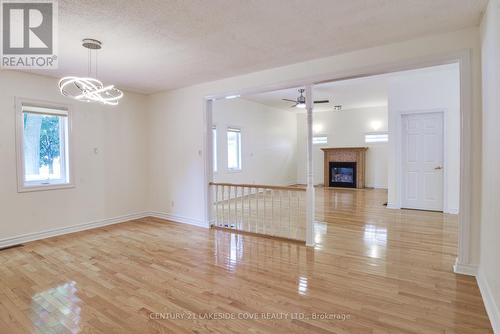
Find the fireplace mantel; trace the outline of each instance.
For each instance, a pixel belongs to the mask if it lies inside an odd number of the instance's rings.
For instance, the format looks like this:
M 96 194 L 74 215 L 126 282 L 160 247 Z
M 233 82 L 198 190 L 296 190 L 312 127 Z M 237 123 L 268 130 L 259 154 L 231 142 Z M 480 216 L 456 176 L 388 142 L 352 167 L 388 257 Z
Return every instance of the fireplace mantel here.
M 324 186 L 329 187 L 330 172 L 329 167 L 330 162 L 355 162 L 357 167 L 356 176 L 356 188 L 365 188 L 365 153 L 368 147 L 336 147 L 334 148 L 321 148 L 324 153 Z

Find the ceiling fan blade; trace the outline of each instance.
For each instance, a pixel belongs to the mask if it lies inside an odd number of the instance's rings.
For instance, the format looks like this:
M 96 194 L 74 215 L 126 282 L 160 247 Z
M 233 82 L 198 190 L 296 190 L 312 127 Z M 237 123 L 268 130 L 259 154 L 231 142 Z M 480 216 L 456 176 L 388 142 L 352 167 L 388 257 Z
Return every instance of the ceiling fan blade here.
M 319 101 L 314 101 L 314 103 L 328 103 L 331 101 L 327 100 L 317 100 Z
M 281 100 L 286 101 L 296 103 L 296 100 L 287 99 L 283 99 Z
M 297 106 L 297 102 L 296 104 L 290 107 L 291 108 L 295 108 Z

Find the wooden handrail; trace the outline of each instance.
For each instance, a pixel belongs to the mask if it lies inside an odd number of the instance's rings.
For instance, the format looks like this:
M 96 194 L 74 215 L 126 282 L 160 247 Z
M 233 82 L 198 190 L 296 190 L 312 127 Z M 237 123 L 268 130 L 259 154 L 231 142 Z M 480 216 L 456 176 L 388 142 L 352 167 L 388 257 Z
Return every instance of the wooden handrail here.
M 247 188 L 259 188 L 277 190 L 299 191 L 306 191 L 306 189 L 301 187 L 287 186 L 264 185 L 260 184 L 240 184 L 226 183 L 222 183 L 210 182 L 209 185 L 220 186 L 229 186 Z

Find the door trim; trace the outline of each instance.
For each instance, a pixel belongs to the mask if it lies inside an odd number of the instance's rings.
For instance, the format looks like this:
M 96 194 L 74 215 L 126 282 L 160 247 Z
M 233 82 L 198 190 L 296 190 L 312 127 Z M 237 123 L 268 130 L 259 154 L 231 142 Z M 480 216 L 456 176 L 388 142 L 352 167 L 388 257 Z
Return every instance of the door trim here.
M 448 113 L 447 109 L 437 108 L 439 109 L 409 110 L 404 110 L 396 111 L 397 122 L 395 132 L 396 154 L 396 162 L 397 166 L 396 171 L 397 189 L 398 187 L 397 196 L 397 208 L 402 208 L 403 196 L 403 144 L 402 146 L 403 133 L 402 124 L 404 115 L 413 115 L 434 113 L 438 113 L 442 114 L 443 126 L 443 136 L 442 140 L 443 150 L 443 185 L 442 183 L 443 191 L 443 213 L 450 213 L 448 207 L 447 201 L 448 197 L 446 189 L 448 185 L 447 179 L 448 171 L 448 154 L 446 149 L 447 145 L 447 125 Z

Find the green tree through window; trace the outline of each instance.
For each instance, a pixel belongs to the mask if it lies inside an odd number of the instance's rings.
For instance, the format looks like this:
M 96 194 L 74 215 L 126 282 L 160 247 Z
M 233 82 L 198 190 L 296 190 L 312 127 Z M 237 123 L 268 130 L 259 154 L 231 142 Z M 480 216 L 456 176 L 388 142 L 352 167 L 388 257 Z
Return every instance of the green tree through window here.
M 39 159 L 38 169 L 42 166 L 48 166 L 51 174 L 53 171 L 53 163 L 54 159 L 60 157 L 60 119 L 58 116 L 38 115 L 24 113 L 24 129 L 26 130 L 28 125 L 33 123 L 28 122 L 28 118 L 41 118 L 41 122 L 34 122 L 35 126 L 39 125 L 39 134 L 34 135 L 39 138 Z
M 54 158 L 60 157 L 60 132 L 59 117 L 55 116 L 45 116 L 42 120 L 41 126 L 40 139 L 40 165 L 49 165 L 49 170 L 52 175 L 53 172 L 53 162 Z

